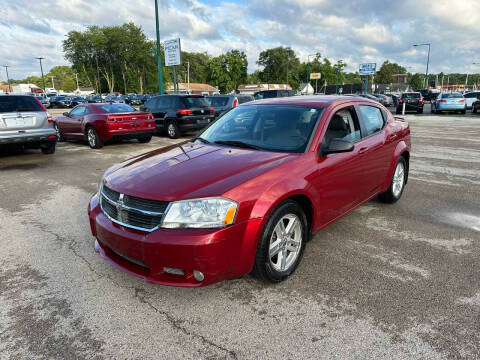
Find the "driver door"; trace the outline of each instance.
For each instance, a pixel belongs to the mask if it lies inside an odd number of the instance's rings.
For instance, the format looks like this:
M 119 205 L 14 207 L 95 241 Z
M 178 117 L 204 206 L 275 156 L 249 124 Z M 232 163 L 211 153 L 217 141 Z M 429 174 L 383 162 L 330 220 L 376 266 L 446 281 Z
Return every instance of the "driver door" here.
M 61 121 L 58 124 L 59 127 L 64 137 L 72 137 L 73 135 L 74 129 L 74 125 L 76 121 L 75 118 L 80 112 L 80 108 L 82 107 L 77 107 L 73 109 L 72 109 L 68 115 L 69 116 L 63 116 Z M 83 113 L 83 109 L 81 109 L 82 114 Z
M 70 122 L 71 130 L 71 136 L 73 136 L 77 138 L 83 138 L 84 135 L 82 131 L 82 123 L 84 118 L 86 107 L 84 106 L 78 106 L 70 113 L 70 117 L 71 123 Z

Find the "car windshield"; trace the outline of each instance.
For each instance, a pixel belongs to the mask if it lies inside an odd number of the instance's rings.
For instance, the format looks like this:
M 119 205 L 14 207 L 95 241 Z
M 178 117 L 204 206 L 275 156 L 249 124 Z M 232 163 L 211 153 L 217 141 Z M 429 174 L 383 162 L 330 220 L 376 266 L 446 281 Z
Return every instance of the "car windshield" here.
M 229 98 L 227 97 L 209 97 L 208 100 L 209 101 L 211 106 L 214 107 L 223 107 L 227 105 Z
M 0 96 L 0 113 L 11 112 L 16 112 L 37 111 L 43 111 L 42 107 L 34 97 L 30 96 L 14 96 L 8 95 L 6 96 Z
M 214 123 L 199 136 L 201 141 L 213 143 L 217 143 L 242 147 L 250 147 L 264 150 L 280 152 L 301 153 L 305 151 L 315 130 L 324 108 L 316 108 L 299 106 L 245 105 L 233 109 Z
M 442 98 L 463 98 L 463 95 L 459 93 L 444 93 L 443 95 L 442 93 Z
M 104 112 L 109 113 L 121 113 L 132 112 L 137 111 L 132 107 L 131 106 L 124 104 L 105 104 L 99 106 Z
M 182 96 L 181 101 L 184 107 L 188 109 L 193 108 L 202 108 L 209 107 L 209 105 L 206 99 L 202 97 L 183 97 Z
M 420 94 L 418 93 L 405 93 L 401 96 L 403 96 L 403 98 L 407 98 L 416 99 L 420 98 Z

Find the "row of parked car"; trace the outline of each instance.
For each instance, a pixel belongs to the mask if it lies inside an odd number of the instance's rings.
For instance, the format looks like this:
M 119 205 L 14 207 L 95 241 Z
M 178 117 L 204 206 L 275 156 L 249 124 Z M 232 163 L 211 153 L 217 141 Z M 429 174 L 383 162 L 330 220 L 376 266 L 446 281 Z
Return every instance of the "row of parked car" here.
M 155 95 L 143 94 L 139 94 L 117 95 L 113 94 L 103 95 L 91 95 L 87 96 L 69 95 L 45 94 L 33 94 L 46 108 L 72 108 L 80 104 L 109 102 L 114 103 L 122 103 L 130 105 L 142 105 Z

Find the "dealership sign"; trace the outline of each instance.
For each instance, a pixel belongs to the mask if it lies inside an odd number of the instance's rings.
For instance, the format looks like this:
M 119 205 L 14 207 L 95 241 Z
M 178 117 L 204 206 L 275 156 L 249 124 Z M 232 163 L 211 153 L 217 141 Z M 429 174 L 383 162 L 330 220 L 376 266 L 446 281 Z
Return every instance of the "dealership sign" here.
M 310 79 L 313 80 L 317 80 L 321 78 L 321 73 L 310 73 Z
M 359 74 L 362 75 L 373 75 L 375 72 L 376 67 L 376 63 L 363 63 L 365 64 L 360 64 L 359 70 Z
M 172 66 L 179 65 L 181 64 L 180 49 L 180 38 L 176 39 L 168 40 L 164 41 L 165 66 Z

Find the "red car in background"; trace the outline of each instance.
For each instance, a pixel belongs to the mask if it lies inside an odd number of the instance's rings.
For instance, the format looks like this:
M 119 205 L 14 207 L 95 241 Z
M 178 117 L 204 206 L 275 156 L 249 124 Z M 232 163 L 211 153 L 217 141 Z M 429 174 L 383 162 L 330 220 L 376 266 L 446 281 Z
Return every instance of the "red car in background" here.
M 155 122 L 152 114 L 145 112 L 139 112 L 134 108 L 125 104 L 98 103 L 94 104 L 86 104 L 78 105 L 69 112 L 55 118 L 55 124 L 58 140 L 61 141 L 68 139 L 73 139 L 86 140 L 91 148 L 98 149 L 104 146 L 102 145 L 110 140 L 121 139 L 138 139 L 139 142 L 146 143 L 150 141 L 155 131 Z
M 293 273 L 302 259 L 306 244 L 311 235 L 377 195 L 384 203 L 393 203 L 400 199 L 407 181 L 410 155 L 410 129 L 403 117 L 394 117 L 382 104 L 358 97 L 324 96 L 305 97 L 276 98 L 246 103 L 231 110 L 211 125 L 198 137 L 188 142 L 140 155 L 110 168 L 102 178 L 98 193 L 93 196 L 88 207 L 91 229 L 95 240 L 95 248 L 107 261 L 125 271 L 154 283 L 182 286 L 202 286 L 251 272 L 262 279 L 271 282 L 280 282 Z

